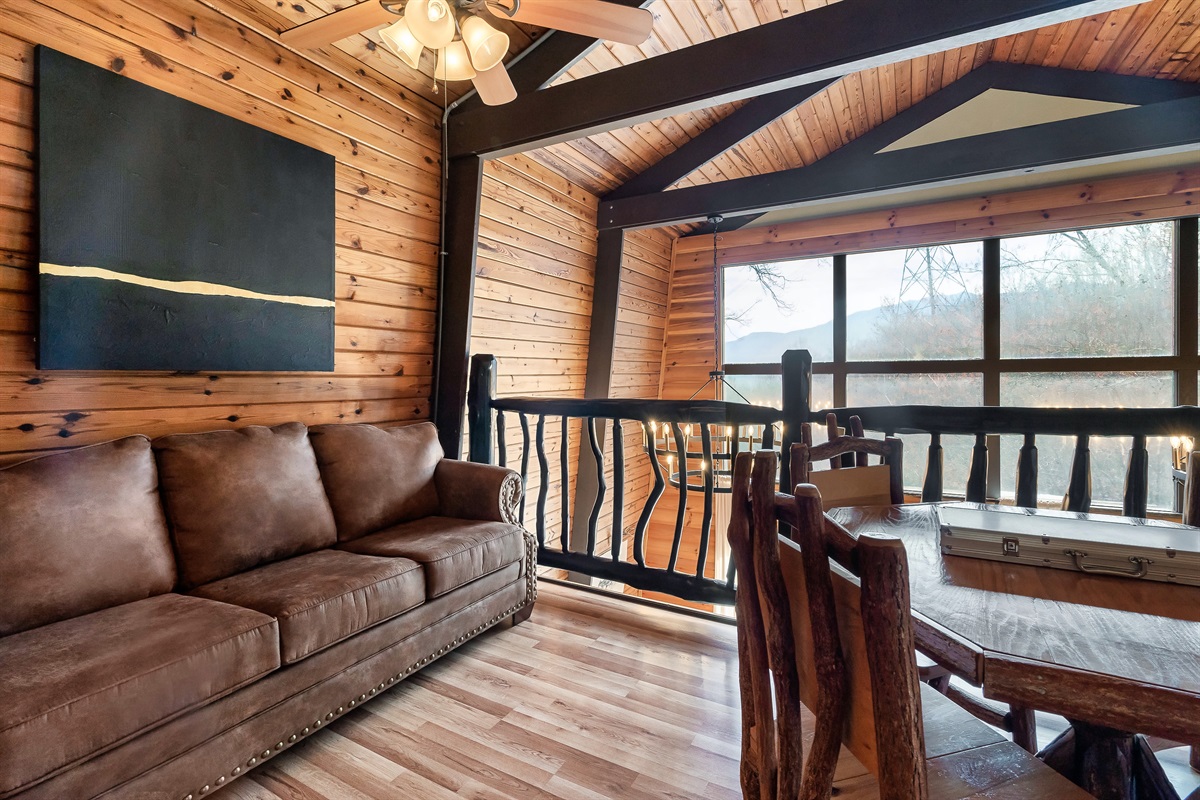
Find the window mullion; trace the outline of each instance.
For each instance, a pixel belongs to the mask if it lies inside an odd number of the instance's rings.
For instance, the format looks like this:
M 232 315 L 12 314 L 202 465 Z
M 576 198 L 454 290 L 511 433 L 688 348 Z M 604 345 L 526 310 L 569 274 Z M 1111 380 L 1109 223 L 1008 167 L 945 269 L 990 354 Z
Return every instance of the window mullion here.
M 834 407 L 844 407 L 847 403 L 847 372 L 846 368 L 847 352 L 847 257 L 843 254 L 833 256 L 833 359 L 835 367 L 833 378 Z

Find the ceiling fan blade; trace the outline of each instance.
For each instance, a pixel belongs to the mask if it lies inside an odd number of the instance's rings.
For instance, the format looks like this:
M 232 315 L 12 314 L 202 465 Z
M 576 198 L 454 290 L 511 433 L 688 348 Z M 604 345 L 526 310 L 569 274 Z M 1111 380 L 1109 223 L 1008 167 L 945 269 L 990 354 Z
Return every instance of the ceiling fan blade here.
M 514 21 L 632 45 L 638 45 L 649 39 L 654 17 L 649 10 L 595 0 L 521 0 L 517 12 L 510 18 Z
M 377 26 L 396 20 L 396 16 L 383 8 L 377 0 L 364 0 L 364 1 L 287 30 L 280 33 L 280 40 L 291 46 L 303 49 L 308 48 L 318 48 Z

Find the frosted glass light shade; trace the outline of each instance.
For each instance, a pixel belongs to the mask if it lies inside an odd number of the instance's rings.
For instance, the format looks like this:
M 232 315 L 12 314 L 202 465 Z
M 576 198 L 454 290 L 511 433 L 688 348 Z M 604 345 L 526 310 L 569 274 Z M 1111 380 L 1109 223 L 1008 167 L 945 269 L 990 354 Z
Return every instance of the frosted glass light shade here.
M 398 21 L 380 30 L 379 34 L 386 47 L 412 69 L 418 69 L 420 59 L 424 46 L 417 39 L 410 30 L 407 19 L 402 18 Z
M 469 53 L 473 65 L 477 71 L 487 71 L 499 64 L 507 52 L 509 44 L 509 37 L 496 29 L 479 16 L 469 16 L 462 24 L 462 37 Z
M 478 72 L 473 81 L 474 86 L 482 102 L 487 105 L 502 105 L 512 101 L 517 97 L 517 93 L 504 65 L 500 63 L 488 70 Z
M 453 40 L 455 33 L 455 22 L 453 10 L 446 0 L 410 0 L 405 7 L 404 18 L 408 21 L 409 29 L 418 41 L 430 49 L 439 50 L 445 47 Z
M 439 57 L 434 77 L 443 81 L 452 81 L 467 80 L 475 78 L 477 74 L 471 63 L 467 49 L 463 41 L 459 40 L 450 43 L 439 51 Z

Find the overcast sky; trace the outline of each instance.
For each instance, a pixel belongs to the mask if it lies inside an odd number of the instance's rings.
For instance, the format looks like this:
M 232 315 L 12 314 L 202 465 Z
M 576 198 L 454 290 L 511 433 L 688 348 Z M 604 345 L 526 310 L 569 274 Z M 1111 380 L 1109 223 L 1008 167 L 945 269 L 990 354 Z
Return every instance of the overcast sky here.
M 781 297 L 794 308 L 781 310 L 762 289 L 751 270 L 745 267 L 725 268 L 725 306 L 728 314 L 751 309 L 745 324 L 732 323 L 729 327 L 728 338 L 738 338 L 752 332 L 786 332 L 820 325 L 832 319 L 832 258 L 779 262 L 775 266 L 789 281 Z M 849 255 L 847 267 L 847 314 L 879 307 L 883 302 L 898 300 L 906 250 Z M 952 246 L 964 273 L 965 284 L 974 291 L 980 291 L 982 246 L 979 242 Z M 962 290 L 943 285 L 942 292 L 955 295 Z M 920 299 L 920 291 L 907 295 L 905 299 Z

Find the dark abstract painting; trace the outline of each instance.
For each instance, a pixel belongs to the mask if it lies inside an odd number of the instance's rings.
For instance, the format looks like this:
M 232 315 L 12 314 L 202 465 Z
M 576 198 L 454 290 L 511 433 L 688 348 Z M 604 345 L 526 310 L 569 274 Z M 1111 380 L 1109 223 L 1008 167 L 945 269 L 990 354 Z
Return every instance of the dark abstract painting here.
M 332 371 L 334 358 L 334 158 L 321 152 L 44 47 L 37 48 L 40 303 L 39 364 L 43 369 L 258 371 Z

